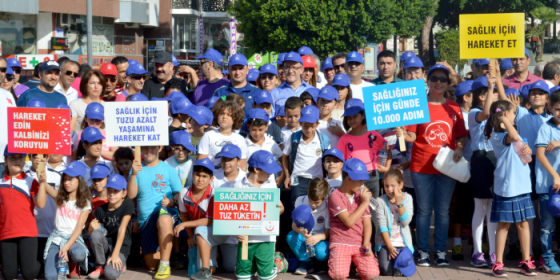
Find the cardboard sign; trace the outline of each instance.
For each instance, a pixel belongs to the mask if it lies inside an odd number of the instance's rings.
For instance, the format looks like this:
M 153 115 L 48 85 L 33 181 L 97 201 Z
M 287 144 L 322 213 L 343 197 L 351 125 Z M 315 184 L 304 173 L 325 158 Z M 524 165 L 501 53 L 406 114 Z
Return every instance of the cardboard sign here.
M 233 188 L 216 188 L 214 198 L 214 212 L 213 233 L 216 235 L 252 235 L 254 236 L 279 235 L 279 209 L 277 206 L 280 202 L 280 189 Z
M 45 154 L 71 155 L 71 148 L 70 109 L 47 109 L 39 108 L 9 107 L 7 119 L 8 127 L 8 151 L 14 153 Z
M 368 130 L 376 130 L 430 122 L 430 119 L 424 80 L 420 79 L 417 80 L 394 83 L 363 88 L 363 94 L 365 111 Z
M 51 55 L 16 55 L 16 59 L 19 61 L 21 65 L 23 70 L 34 70 L 34 67 L 39 63 L 45 62 L 51 60 L 58 60 L 57 55 Z
M 507 14 L 462 14 L 459 19 L 460 31 L 460 59 L 466 59 L 493 58 L 517 58 L 524 57 L 525 45 L 525 17 L 524 13 L 511 13 Z
M 92 63 L 93 63 L 92 67 L 94 70 L 98 70 L 102 67 L 101 66 L 107 63 L 111 63 L 111 62 L 114 57 L 104 56 L 93 56 Z M 80 54 L 79 59 L 80 64 L 87 64 L 87 55 L 81 55 Z
M 105 122 L 106 128 L 106 140 L 107 146 L 156 146 L 160 145 L 165 146 L 169 145 L 168 116 L 168 101 L 145 101 L 143 102 L 109 102 L 104 104 L 105 114 L 105 120 L 112 120 Z

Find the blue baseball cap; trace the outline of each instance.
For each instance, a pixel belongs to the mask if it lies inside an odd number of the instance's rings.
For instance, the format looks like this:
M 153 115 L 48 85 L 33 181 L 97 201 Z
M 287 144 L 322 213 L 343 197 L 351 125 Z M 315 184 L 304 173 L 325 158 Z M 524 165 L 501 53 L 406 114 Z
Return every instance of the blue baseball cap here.
M 403 69 L 414 68 L 422 68 L 424 67 L 423 63 L 421 59 L 415 56 L 410 58 L 409 58 L 404 62 Z
M 7 58 L 7 67 L 11 68 L 13 67 L 17 67 L 21 68 L 21 64 L 20 63 L 17 59 L 13 58 L 9 58 L 8 60 Z
M 49 71 L 54 69 L 59 70 L 60 70 L 59 64 L 55 61 L 54 60 L 50 60 L 43 63 L 42 64 L 40 68 L 40 71 Z
M 221 97 L 218 97 L 214 96 L 210 98 L 205 105 L 206 107 L 211 109 L 212 108 L 213 108 L 215 104 L 220 98 Z
M 71 109 L 67 104 L 61 103 L 59 104 L 54 108 L 58 109 Z M 70 110 L 70 116 L 72 116 L 72 111 Z
M 315 225 L 315 220 L 312 214 L 312 210 L 310 206 L 303 204 L 294 209 L 291 216 L 294 223 L 298 228 L 303 228 L 307 230 L 308 234 L 312 234 L 311 233 Z
M 213 162 L 209 159 L 208 158 L 204 158 L 197 161 L 196 162 L 193 166 L 194 167 L 199 166 L 204 167 L 208 169 L 213 173 L 214 173 L 214 166 Z
M 260 104 L 267 103 L 274 104 L 271 93 L 265 90 L 261 90 L 254 95 L 254 103 L 256 104 Z
M 484 65 L 488 65 L 490 63 L 490 59 L 478 59 L 477 65 L 480 66 Z
M 111 173 L 109 168 L 106 165 L 102 164 L 96 164 L 91 170 L 90 175 L 91 173 L 91 179 L 103 179 L 109 177 Z
M 203 55 L 195 58 L 196 60 L 206 59 L 223 66 L 222 60 L 223 58 L 222 56 L 217 50 L 213 49 L 208 49 Z
M 230 159 L 236 158 L 241 159 L 242 155 L 241 149 L 236 145 L 231 143 L 227 143 L 229 144 L 224 145 L 221 150 L 216 156 L 216 158 L 223 158 L 221 157 L 228 158 L 232 158 Z
M 512 63 L 511 58 L 505 58 L 507 59 L 503 59 L 500 64 L 500 69 L 504 70 L 513 68 L 513 67 Z
M 199 106 L 193 105 L 194 106 L 190 106 L 187 112 L 187 115 L 194 119 L 199 125 L 204 125 L 206 124 L 211 125 L 213 121 L 213 114 L 211 110 L 207 107 L 203 106 Z
M 444 72 L 445 72 L 448 76 L 450 72 L 449 71 L 447 68 L 440 64 L 436 64 L 430 68 L 428 72 L 428 76 L 430 76 L 431 73 L 435 71 L 440 70 Z
M 255 151 L 248 160 L 247 163 L 248 167 L 258 168 L 262 170 L 268 174 L 274 174 L 281 171 L 283 169 L 275 162 L 274 157 L 269 151 L 263 150 Z
M 104 106 L 99 103 L 95 102 L 92 102 L 86 106 L 85 114 L 88 119 L 103 120 L 104 120 Z
M 346 57 L 346 63 L 351 62 L 358 62 L 362 64 L 364 63 L 363 57 L 360 52 L 353 51 L 349 53 L 348 53 Z
M 276 115 L 275 117 L 281 116 L 285 116 L 285 106 L 279 106 L 277 111 L 276 109 Z
M 189 112 L 189 107 L 193 106 L 191 102 L 186 98 L 179 98 L 181 99 L 177 99 L 170 103 L 169 108 L 169 110 L 172 115 L 175 114 L 188 114 Z
M 170 136 L 171 136 L 170 143 L 172 145 L 180 145 L 190 151 L 197 151 L 197 150 L 192 144 L 192 139 L 190 133 L 189 133 L 184 130 L 177 130 L 173 132 L 172 132 Z
M 311 88 L 307 88 L 304 92 L 306 92 L 310 94 L 315 102 L 317 101 L 317 98 L 319 94 L 320 90 L 314 87 L 309 87 Z
M 302 56 L 306 55 L 313 54 L 313 52 L 311 48 L 307 46 L 303 46 L 298 49 L 298 53 Z
M 246 78 L 248 82 L 256 82 L 257 79 L 259 75 L 259 70 L 255 68 L 251 68 L 253 69 L 250 69 Z
M 93 143 L 99 140 L 105 139 L 105 138 L 99 130 L 100 129 L 98 129 L 94 127 L 86 127 L 82 132 L 81 142 L 85 141 L 89 143 Z
M 37 108 L 46 108 L 46 105 L 44 101 L 38 98 L 32 98 L 27 102 L 26 107 Z
M 341 86 L 346 87 L 350 85 L 350 81 L 349 76 L 343 73 L 339 73 L 338 75 L 337 73 L 333 79 L 332 87 L 333 86 Z
M 8 152 L 8 147 L 7 144 L 4 150 L 4 155 L 5 157 L 9 156 L 18 155 L 27 156 L 27 154 L 23 153 L 12 153 Z
M 344 164 L 342 168 L 342 171 L 346 172 L 352 180 L 356 181 L 365 180 L 369 180 L 369 176 L 366 165 L 359 159 L 355 158 L 349 158 Z
M 316 106 L 312 105 L 311 105 L 304 107 L 301 111 L 301 115 L 298 121 L 299 122 L 317 123 L 319 120 L 319 110 Z
M 477 65 L 478 63 L 478 59 L 473 59 L 472 62 L 473 64 Z
M 179 63 L 177 59 L 174 55 L 171 55 L 172 59 L 172 63 L 175 67 L 179 65 Z
M 463 95 L 469 92 L 471 92 L 474 81 L 472 80 L 462 81 L 456 88 L 455 91 L 455 96 L 458 97 Z
M 87 168 L 84 163 L 83 163 L 79 161 L 74 161 L 69 164 L 63 172 L 65 174 L 72 177 L 76 177 L 80 176 L 85 179 L 87 172 Z
M 547 207 L 551 215 L 555 217 L 560 217 L 560 193 L 556 193 L 556 191 L 551 186 L 549 189 L 549 200 L 547 204 Z
M 344 155 L 342 151 L 341 151 L 335 147 L 335 148 L 328 149 L 324 154 L 323 156 L 323 160 L 326 156 L 333 156 L 339 159 L 344 163 L 345 161 Z
M 401 55 L 400 61 L 405 61 L 410 58 L 415 57 L 417 56 L 412 52 L 411 51 L 407 51 L 405 52 Z
M 413 276 L 416 272 L 416 266 L 414 261 L 412 252 L 409 248 L 405 246 L 400 252 L 397 257 L 397 258 L 394 263 L 394 268 L 399 269 L 403 275 L 403 276 L 408 277 L 409 277 Z
M 550 94 L 554 93 L 555 91 L 560 90 L 560 86 L 555 86 L 550 89 Z M 506 92 L 507 94 L 507 89 Z
M 505 90 L 506 97 L 507 96 L 509 96 L 513 94 L 516 97 L 520 95 L 520 93 L 517 89 L 513 88 L 509 88 Z
M 323 62 L 321 67 L 321 71 L 325 71 L 327 69 L 333 69 L 332 60 L 332 59 L 333 58 L 330 57 L 326 58 Z
M 149 100 L 144 94 L 140 93 L 137 93 L 135 94 L 130 97 L 130 101 L 149 101 Z
M 284 61 L 284 59 L 287 54 L 285 53 L 281 53 L 278 55 L 277 62 L 277 66 L 280 65 L 282 65 Z
M 11 67 L 7 67 L 6 74 L 7 75 L 14 75 L 13 69 Z
M 525 46 L 525 56 L 529 58 L 530 58 L 530 55 L 528 50 Z
M 337 90 L 332 86 L 326 85 L 321 89 L 317 98 L 322 98 L 330 101 L 335 100 L 338 102 L 339 95 Z
M 127 187 L 127 182 L 125 178 L 122 175 L 118 174 L 114 174 L 109 176 L 106 186 L 103 188 L 111 188 L 117 190 L 125 190 Z
M 172 91 L 170 94 L 165 97 L 160 98 L 154 97 L 153 96 L 152 101 L 172 101 L 176 99 L 181 99 L 186 98 L 184 94 L 178 91 Z
M 248 62 L 246 58 L 243 54 L 237 53 L 235 55 L 231 56 L 228 62 L 228 66 L 239 65 L 248 65 Z
M 345 108 L 343 115 L 343 117 L 346 116 L 352 116 L 357 114 L 365 110 L 364 106 L 363 101 L 359 99 L 354 98 L 346 101 Z
M 133 59 L 130 59 L 128 60 L 129 66 L 139 64 L 139 62 Z
M 482 76 L 480 77 L 479 77 L 475 80 L 474 81 L 471 87 L 471 91 L 473 92 L 478 89 L 483 87 L 488 88 L 488 83 L 487 78 L 486 76 Z M 496 89 L 496 86 L 494 86 L 494 89 Z
M 297 53 L 293 52 L 288 52 L 284 58 L 283 62 L 285 63 L 287 61 L 291 61 L 295 62 L 300 63 L 303 65 L 303 61 L 301 57 L 302 56 Z
M 519 91 L 521 95 L 523 98 L 527 98 L 527 97 L 529 94 L 530 87 L 531 85 L 529 84 L 528 84 L 521 86 L 519 89 Z
M 539 80 L 530 85 L 529 94 L 531 90 L 538 89 L 543 91 L 549 94 L 550 94 L 550 89 L 547 83 L 543 81 Z
M 278 72 L 275 66 L 269 63 L 265 64 L 266 65 L 261 66 L 259 70 L 261 72 L 258 74 L 271 74 L 278 75 Z
M 129 63 L 129 65 L 126 71 L 126 75 L 127 77 L 131 75 L 145 75 L 150 74 L 150 72 L 145 70 L 145 68 L 140 63 L 132 64 Z
M 259 119 L 264 120 L 267 124 L 270 120 L 268 112 L 266 110 L 258 108 L 254 108 L 250 110 L 247 115 L 247 121 L 251 120 L 252 119 Z
M 228 69 L 224 69 L 222 72 L 223 75 L 227 75 L 229 73 Z

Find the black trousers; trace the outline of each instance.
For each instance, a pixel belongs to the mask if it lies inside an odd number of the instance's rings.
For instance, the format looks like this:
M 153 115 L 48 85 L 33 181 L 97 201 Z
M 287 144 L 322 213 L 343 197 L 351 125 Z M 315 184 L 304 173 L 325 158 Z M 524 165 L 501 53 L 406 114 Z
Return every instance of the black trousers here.
M 5 280 L 12 280 L 17 278 L 18 270 L 18 262 L 21 269 L 22 276 L 26 280 L 32 280 L 37 278 L 40 266 L 37 260 L 37 256 L 36 254 L 38 245 L 37 241 L 37 237 L 21 237 L 19 238 L 8 239 L 0 241 L 0 254 L 2 265 L 2 275 Z

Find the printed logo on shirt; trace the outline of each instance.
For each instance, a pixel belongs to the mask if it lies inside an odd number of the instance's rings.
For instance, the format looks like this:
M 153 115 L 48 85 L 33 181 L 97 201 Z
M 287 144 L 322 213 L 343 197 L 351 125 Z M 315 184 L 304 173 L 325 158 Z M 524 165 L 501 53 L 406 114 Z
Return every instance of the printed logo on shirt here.
M 431 147 L 435 148 L 439 148 L 445 143 L 446 143 L 451 134 L 451 127 L 447 122 L 443 121 L 437 121 L 427 126 L 424 132 L 425 138 L 427 142 Z
M 230 141 L 224 141 L 220 142 L 216 141 L 215 144 L 217 147 L 222 147 L 226 145 L 226 144 L 230 144 L 230 143 L 234 144 Z
M 320 156 L 321 154 L 321 149 L 319 148 L 317 148 L 316 152 L 316 156 Z
M 81 213 L 81 212 L 77 210 L 73 210 L 69 208 L 65 205 L 63 205 L 59 207 L 58 213 L 60 216 L 74 220 L 78 221 Z
M 319 216 L 317 219 L 317 223 L 320 224 L 321 224 L 325 222 L 325 218 L 323 216 Z

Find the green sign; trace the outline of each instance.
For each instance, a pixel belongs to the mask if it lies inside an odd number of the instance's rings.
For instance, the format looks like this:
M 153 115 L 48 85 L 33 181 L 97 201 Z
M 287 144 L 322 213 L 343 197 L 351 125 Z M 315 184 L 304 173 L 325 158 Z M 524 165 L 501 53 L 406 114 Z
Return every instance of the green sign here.
M 278 54 L 274 52 L 270 52 L 272 53 L 261 54 L 257 53 L 250 57 L 248 60 L 249 65 L 253 68 L 258 68 L 263 65 L 269 63 L 276 66 L 277 58 L 278 58 Z
M 280 202 L 280 189 L 232 188 L 216 188 L 214 198 L 214 212 L 213 233 L 216 235 L 247 235 L 260 236 L 279 235 L 279 209 L 277 206 Z

